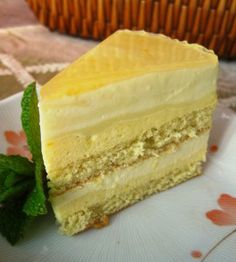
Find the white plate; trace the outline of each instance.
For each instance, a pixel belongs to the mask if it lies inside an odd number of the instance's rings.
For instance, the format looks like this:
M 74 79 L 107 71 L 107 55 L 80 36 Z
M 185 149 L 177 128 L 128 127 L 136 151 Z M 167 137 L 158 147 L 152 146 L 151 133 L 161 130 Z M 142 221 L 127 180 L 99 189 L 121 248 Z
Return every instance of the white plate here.
M 209 145 L 217 144 L 219 148 L 217 152 L 209 152 L 207 162 L 204 168 L 204 175 L 194 179 L 165 192 L 153 196 L 113 216 L 110 225 L 100 230 L 90 230 L 73 237 L 59 236 L 52 213 L 45 217 L 37 219 L 23 240 L 13 247 L 0 236 L 0 262 L 55 261 L 90 261 L 109 262 L 118 261 L 122 262 L 155 261 L 189 261 L 236 261 L 236 146 L 236 116 L 228 109 L 218 105 L 214 118 L 214 122 Z M 21 131 L 20 118 L 20 105 L 21 93 L 0 102 L 0 152 L 6 153 L 7 149 L 16 150 L 22 149 L 24 142 L 16 135 Z M 7 133 L 10 143 L 6 141 L 5 133 L 8 129 L 16 133 Z M 210 219 L 206 216 L 208 212 Z

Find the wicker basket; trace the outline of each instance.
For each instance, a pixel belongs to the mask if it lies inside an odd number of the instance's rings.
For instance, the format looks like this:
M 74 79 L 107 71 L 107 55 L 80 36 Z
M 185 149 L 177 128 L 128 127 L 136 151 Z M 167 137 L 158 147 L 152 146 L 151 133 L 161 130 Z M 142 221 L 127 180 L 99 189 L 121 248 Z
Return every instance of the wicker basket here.
M 119 28 L 127 28 L 135 30 L 139 30 L 144 29 L 151 32 L 156 32 L 163 33 L 172 37 L 191 42 L 197 42 L 215 51 L 220 57 L 227 58 L 236 58 L 236 0 L 26 0 L 29 4 L 41 23 L 47 26 L 52 30 L 57 30 L 63 33 L 89 38 L 98 39 L 103 39 Z

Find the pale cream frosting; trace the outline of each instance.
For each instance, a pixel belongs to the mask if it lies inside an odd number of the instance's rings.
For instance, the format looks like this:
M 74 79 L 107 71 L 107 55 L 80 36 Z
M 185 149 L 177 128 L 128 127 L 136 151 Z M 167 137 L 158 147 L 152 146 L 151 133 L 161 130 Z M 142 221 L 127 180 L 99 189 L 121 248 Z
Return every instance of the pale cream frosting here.
M 215 76 L 217 73 L 217 66 L 207 66 L 202 68 L 184 69 L 169 72 L 158 72 L 149 74 L 145 74 L 141 76 L 112 84 L 96 90 L 76 96 L 60 98 L 60 100 L 40 101 L 40 120 L 42 139 L 44 142 L 57 137 L 62 136 L 70 132 L 79 131 L 92 134 L 96 133 L 94 126 L 108 121 L 112 119 L 116 121 L 120 119 L 129 119 L 133 116 L 159 107 L 161 111 L 163 105 L 167 106 L 178 105 L 184 106 L 185 103 L 192 103 L 206 96 L 215 92 L 216 80 Z

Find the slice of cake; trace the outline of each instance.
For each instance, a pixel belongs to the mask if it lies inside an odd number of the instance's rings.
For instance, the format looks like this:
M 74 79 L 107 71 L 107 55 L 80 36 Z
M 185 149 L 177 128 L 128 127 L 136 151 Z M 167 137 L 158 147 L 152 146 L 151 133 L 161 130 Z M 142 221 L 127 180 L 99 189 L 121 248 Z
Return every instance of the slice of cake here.
M 214 53 L 198 45 L 170 39 L 162 35 L 151 34 L 143 31 L 135 31 L 123 30 L 115 33 L 71 65 L 41 88 L 39 105 L 43 155 L 49 182 L 51 203 L 62 232 L 71 235 L 88 228 L 106 224 L 110 215 L 145 198 L 151 194 L 165 190 L 193 177 L 201 174 L 201 164 L 205 158 L 212 115 L 216 102 L 216 82 L 218 67 L 218 61 Z

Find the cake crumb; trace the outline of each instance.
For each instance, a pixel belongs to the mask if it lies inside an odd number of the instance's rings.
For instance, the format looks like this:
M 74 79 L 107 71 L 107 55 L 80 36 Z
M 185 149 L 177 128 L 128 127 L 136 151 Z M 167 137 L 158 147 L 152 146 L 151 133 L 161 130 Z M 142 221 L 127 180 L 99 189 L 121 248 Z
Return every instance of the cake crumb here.
M 101 228 L 102 228 L 108 225 L 109 223 L 109 217 L 106 215 L 104 215 L 104 216 L 100 218 L 100 220 L 95 221 L 94 225 L 93 226 L 93 227 L 98 229 Z

